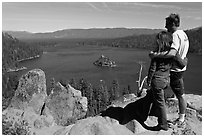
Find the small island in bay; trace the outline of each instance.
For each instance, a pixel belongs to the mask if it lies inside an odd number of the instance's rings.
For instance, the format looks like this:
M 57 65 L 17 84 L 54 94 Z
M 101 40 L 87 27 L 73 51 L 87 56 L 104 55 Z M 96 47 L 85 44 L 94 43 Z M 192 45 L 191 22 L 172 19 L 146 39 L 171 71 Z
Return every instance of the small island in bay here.
M 116 67 L 115 61 L 114 61 L 107 57 L 103 55 L 101 55 L 100 58 L 93 63 L 94 65 L 102 67 Z

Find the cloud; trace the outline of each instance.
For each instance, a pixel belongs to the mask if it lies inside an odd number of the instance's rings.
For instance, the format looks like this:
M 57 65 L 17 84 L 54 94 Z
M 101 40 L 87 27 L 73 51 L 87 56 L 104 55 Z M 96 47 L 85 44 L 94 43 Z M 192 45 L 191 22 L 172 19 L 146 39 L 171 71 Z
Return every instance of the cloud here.
M 107 6 L 109 5 L 105 2 L 102 2 L 103 7 L 107 10 L 111 11 L 115 11 L 109 7 L 111 6 Z
M 134 3 L 135 6 L 141 6 L 155 8 L 163 8 L 174 9 L 181 10 L 182 8 L 177 6 L 171 5 L 158 4 L 146 3 Z
M 100 9 L 94 5 L 94 3 L 87 2 L 88 5 L 93 9 L 99 11 L 101 11 L 101 9 Z
M 87 2 L 88 6 L 97 11 L 101 11 L 99 12 L 104 11 L 115 11 L 112 9 L 111 8 L 108 4 L 110 3 L 102 2 L 93 3 L 91 2 Z

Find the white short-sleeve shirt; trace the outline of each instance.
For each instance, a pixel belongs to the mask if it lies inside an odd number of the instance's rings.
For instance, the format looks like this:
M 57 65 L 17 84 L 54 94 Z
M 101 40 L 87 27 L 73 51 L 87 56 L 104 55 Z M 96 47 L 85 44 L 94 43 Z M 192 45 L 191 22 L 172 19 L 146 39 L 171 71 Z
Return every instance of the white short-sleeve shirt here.
M 173 36 L 173 42 L 171 46 L 171 48 L 173 48 L 177 50 L 182 59 L 184 59 L 186 57 L 189 47 L 189 42 L 188 38 L 186 34 L 183 30 L 177 30 L 172 34 Z M 174 67 L 170 70 L 173 71 L 178 72 L 185 71 L 187 66 L 186 66 L 182 69 L 180 69 L 176 67 Z

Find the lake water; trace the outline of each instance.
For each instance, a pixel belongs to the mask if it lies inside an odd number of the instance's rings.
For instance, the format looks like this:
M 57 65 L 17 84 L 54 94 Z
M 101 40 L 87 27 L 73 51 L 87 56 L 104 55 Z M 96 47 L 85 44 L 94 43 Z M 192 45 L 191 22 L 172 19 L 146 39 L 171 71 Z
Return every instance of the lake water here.
M 27 67 L 28 69 L 24 71 L 20 72 L 21 74 L 25 73 L 29 70 L 36 68 L 40 68 L 44 71 L 46 75 L 47 83 L 49 82 L 52 77 L 54 77 L 56 81 L 63 80 L 69 80 L 74 77 L 78 83 L 79 78 L 84 78 L 94 85 L 99 84 L 100 80 L 104 80 L 107 85 L 110 85 L 114 79 L 117 79 L 120 85 L 120 89 L 126 88 L 129 84 L 132 90 L 137 90 L 137 85 L 135 81 L 138 79 L 138 74 L 140 67 L 139 62 L 142 62 L 144 66 L 143 71 L 143 78 L 147 73 L 150 61 L 148 56 L 149 50 L 117 48 L 107 47 L 88 46 L 60 47 L 60 46 L 47 52 L 37 59 L 22 62 L 21 65 Z M 194 54 L 188 54 L 189 63 L 188 68 L 184 76 L 185 86 L 186 93 L 190 93 L 202 95 L 202 56 Z M 111 59 L 116 61 L 117 67 L 113 68 L 103 68 L 93 65 L 93 62 L 99 58 L 102 54 L 109 57 Z M 169 87 L 166 92 L 172 92 Z

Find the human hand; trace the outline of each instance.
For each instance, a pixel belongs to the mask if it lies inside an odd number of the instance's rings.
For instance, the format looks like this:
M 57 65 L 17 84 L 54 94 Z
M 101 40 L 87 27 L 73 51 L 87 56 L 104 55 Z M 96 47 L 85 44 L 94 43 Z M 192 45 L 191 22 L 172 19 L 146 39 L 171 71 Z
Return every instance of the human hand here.
M 154 57 L 154 52 L 152 51 L 150 51 L 149 56 L 151 59 Z
M 150 54 L 154 54 L 154 51 L 150 51 Z
M 155 57 L 161 53 L 157 52 L 150 51 L 149 56 L 151 59 Z
M 146 84 L 149 88 L 151 86 L 151 82 L 148 80 L 147 79 Z
M 184 61 L 185 66 L 187 66 L 188 62 L 188 58 L 186 56 L 183 61 Z

